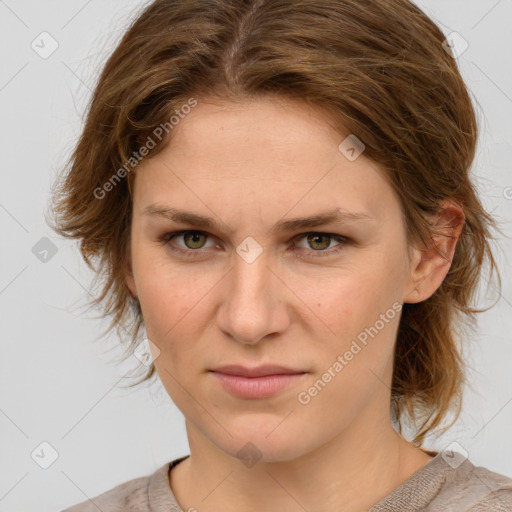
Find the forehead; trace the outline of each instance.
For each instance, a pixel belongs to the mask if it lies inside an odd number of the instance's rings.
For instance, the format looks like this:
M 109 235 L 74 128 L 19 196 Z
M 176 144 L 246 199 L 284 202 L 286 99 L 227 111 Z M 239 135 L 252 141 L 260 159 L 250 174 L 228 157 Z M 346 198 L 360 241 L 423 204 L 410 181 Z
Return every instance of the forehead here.
M 198 159 L 226 158 L 246 162 L 257 155 L 267 161 L 274 156 L 285 162 L 307 161 L 317 159 L 336 148 L 339 142 L 340 135 L 328 125 L 329 119 L 324 109 L 315 109 L 304 103 L 278 97 L 271 96 L 242 101 L 198 100 L 197 106 L 181 120 L 173 130 L 171 142 L 167 148 L 170 152 L 184 151 Z
M 364 211 L 377 216 L 397 198 L 376 165 L 363 154 L 354 161 L 349 160 L 337 148 L 347 135 L 334 129 L 326 112 L 298 102 L 271 97 L 235 102 L 199 100 L 197 105 L 174 126 L 171 141 L 161 152 L 143 162 L 136 181 L 136 195 L 144 208 L 149 202 L 165 204 L 170 201 L 197 207 L 203 214 L 207 214 L 206 205 L 215 203 L 216 207 L 236 206 L 238 210 L 249 207 L 284 211 L 293 207 L 290 217 L 297 213 L 316 214 L 322 206 L 322 211 L 339 208 L 349 211 Z

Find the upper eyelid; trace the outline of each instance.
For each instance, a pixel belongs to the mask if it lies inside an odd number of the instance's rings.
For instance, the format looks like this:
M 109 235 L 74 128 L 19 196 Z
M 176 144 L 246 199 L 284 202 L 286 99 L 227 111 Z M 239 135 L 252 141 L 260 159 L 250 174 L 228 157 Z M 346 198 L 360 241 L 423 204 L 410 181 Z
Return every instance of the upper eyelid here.
M 169 239 L 181 236 L 187 233 L 196 233 L 204 235 L 211 238 L 219 239 L 217 236 L 202 230 L 188 229 L 173 232 L 169 232 L 164 235 L 164 237 Z M 338 238 L 344 241 L 348 241 L 349 237 L 335 233 L 324 231 L 316 231 L 307 231 L 296 234 L 290 239 L 293 240 L 304 237 L 307 235 L 314 234 L 327 235 L 333 238 Z

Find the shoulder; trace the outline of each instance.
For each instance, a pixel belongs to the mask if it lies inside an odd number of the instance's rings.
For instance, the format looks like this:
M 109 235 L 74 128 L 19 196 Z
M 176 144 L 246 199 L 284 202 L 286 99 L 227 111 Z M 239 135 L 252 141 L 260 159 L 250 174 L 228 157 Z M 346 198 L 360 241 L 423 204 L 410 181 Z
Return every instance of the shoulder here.
M 504 475 L 491 471 L 487 468 L 475 466 L 471 461 L 459 453 L 451 451 L 445 452 L 428 452 L 434 455 L 433 459 L 415 473 L 391 493 L 372 507 L 369 512 L 385 512 L 403 510 L 415 512 L 512 512 L 512 479 Z
M 148 488 L 151 475 L 132 479 L 121 484 L 99 495 L 86 500 L 66 509 L 61 512 L 98 512 L 99 509 L 103 512 L 142 512 L 149 511 L 149 499 Z
M 497 512 L 512 512 L 512 489 L 501 489 L 490 493 L 478 503 L 471 507 L 467 512 L 486 512 L 490 511 Z
M 467 459 L 457 468 L 446 471 L 443 485 L 427 510 L 457 510 L 469 512 L 512 512 L 512 479 L 504 475 L 492 471 L 484 467 L 475 466 Z

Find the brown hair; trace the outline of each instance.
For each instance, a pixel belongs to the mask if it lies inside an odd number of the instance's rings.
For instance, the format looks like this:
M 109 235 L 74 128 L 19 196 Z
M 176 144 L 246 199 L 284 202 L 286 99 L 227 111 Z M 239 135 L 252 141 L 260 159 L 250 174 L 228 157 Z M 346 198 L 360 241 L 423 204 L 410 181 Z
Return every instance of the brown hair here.
M 470 307 L 486 258 L 502 283 L 489 243 L 496 222 L 484 209 L 469 178 L 477 140 L 477 122 L 471 99 L 441 30 L 419 8 L 407 0 L 155 0 L 137 16 L 104 66 L 91 98 L 84 128 L 53 196 L 53 210 L 58 220 L 52 228 L 62 236 L 79 239 L 81 253 L 103 287 L 91 304 L 103 306 L 103 316 L 113 318 L 107 330 L 116 329 L 122 341 L 129 332 L 131 339 L 126 351 L 127 358 L 138 343 L 143 321 L 140 305 L 131 295 L 122 274 L 128 263 L 134 169 L 149 139 L 157 143 L 147 157 L 155 156 L 172 136 L 171 115 L 185 111 L 184 104 L 210 97 L 235 100 L 272 94 L 301 101 L 329 112 L 340 133 L 355 134 L 365 145 L 365 155 L 378 164 L 401 199 L 409 242 L 429 242 L 433 229 L 425 214 L 436 212 L 442 199 L 454 199 L 463 207 L 465 222 L 449 272 L 436 292 L 422 303 L 404 304 L 397 337 L 391 404 L 401 432 L 405 413 L 417 428 L 413 443 L 421 445 L 426 434 L 440 424 L 449 411 L 457 410 L 450 427 L 460 414 L 462 389 L 466 380 L 458 337 L 463 322 L 474 330 L 476 313 L 489 310 Z M 137 385 L 156 374 L 153 364 Z M 159 127 L 165 127 L 165 137 L 155 137 Z

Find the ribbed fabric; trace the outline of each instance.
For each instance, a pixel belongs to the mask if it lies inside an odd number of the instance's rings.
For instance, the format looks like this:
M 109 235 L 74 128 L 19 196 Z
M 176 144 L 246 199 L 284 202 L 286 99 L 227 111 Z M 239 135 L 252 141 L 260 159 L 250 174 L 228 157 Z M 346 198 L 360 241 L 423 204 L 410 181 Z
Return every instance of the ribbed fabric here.
M 395 512 L 399 511 L 418 512 L 512 512 L 512 479 L 484 468 L 474 466 L 467 458 L 457 467 L 453 467 L 446 462 L 441 451 L 434 458 L 410 477 L 397 488 L 371 508 L 368 512 Z M 461 454 L 455 454 L 462 458 Z
M 512 512 L 512 479 L 482 467 L 476 467 L 467 459 L 455 468 L 445 461 L 442 452 L 428 452 L 435 457 L 416 472 L 392 492 L 370 508 L 368 512 Z M 124 483 L 98 496 L 67 509 L 61 512 L 139 512 L 184 512 L 178 504 L 169 484 L 169 471 L 188 456 L 184 456 L 162 466 L 149 476 L 137 478 Z

